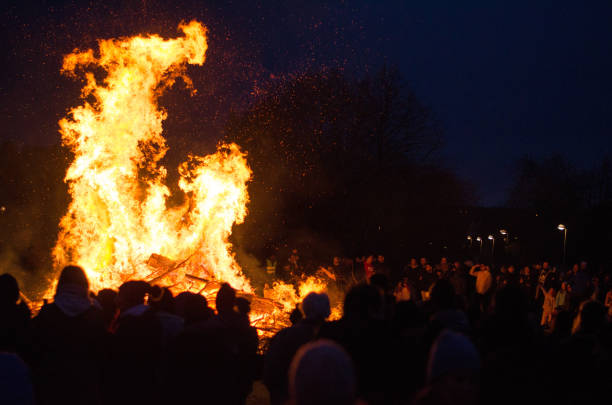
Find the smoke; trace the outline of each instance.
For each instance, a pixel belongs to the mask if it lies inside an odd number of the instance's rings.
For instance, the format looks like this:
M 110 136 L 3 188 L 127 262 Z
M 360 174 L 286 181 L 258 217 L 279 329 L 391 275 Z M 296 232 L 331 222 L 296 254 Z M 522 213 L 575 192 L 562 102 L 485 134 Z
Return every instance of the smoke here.
M 8 272 L 18 280 L 21 289 L 28 298 L 34 301 L 40 301 L 56 276 L 52 266 L 50 252 L 56 240 L 59 220 L 68 203 L 68 196 L 63 179 L 68 154 L 57 145 L 42 147 L 20 146 L 7 142 L 0 146 L 0 188 L 2 192 L 0 199 L 0 273 Z
M 254 255 L 248 252 L 247 251 L 244 246 L 238 246 L 234 245 L 235 259 L 242 269 L 244 273 L 250 281 L 253 288 L 257 294 L 263 296 L 263 289 L 265 284 L 270 282 L 266 272 L 265 267 L 259 259 Z
M 29 301 L 39 301 L 45 298 L 44 294 L 52 284 L 55 277 L 49 256 L 50 247 L 53 239 L 43 236 L 41 223 L 23 222 L 24 226 L 18 227 L 11 226 L 18 222 L 18 218 L 27 218 L 35 207 L 20 207 L 20 212 L 13 218 L 3 218 L 3 224 L 9 225 L 2 228 L 2 243 L 0 247 L 0 273 L 9 273 L 17 279 L 20 289 Z M 7 207 L 3 216 L 10 216 L 11 207 Z

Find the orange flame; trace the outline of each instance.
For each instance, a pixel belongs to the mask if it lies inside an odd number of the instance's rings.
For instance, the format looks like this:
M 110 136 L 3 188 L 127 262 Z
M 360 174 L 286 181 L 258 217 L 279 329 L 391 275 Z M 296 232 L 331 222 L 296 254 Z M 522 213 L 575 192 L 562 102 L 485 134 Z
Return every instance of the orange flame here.
M 290 312 L 304 300 L 308 294 L 312 292 L 329 294 L 329 285 L 324 279 L 313 276 L 309 276 L 304 280 L 298 283 L 297 289 L 291 284 L 287 284 L 281 281 L 273 283 L 272 288 L 265 293 L 268 297 L 281 303 L 286 312 Z M 333 306 L 332 305 L 330 318 L 331 320 L 340 319 L 342 315 L 341 304 L 340 302 Z
M 86 83 L 82 90 L 83 104 L 72 109 L 67 117 L 59 122 L 63 142 L 75 155 L 66 175 L 72 201 L 60 224 L 60 231 L 53 255 L 58 268 L 70 263 L 77 263 L 87 271 L 93 290 L 116 286 L 129 279 L 147 279 L 153 272 L 146 262 L 154 253 L 176 262 L 189 262 L 172 275 L 176 278 L 188 271 L 195 276 L 229 282 L 234 287 L 247 292 L 253 289 L 234 259 L 228 239 L 234 223 L 242 223 L 247 213 L 248 194 L 246 185 L 251 175 L 245 156 L 235 144 L 221 145 L 216 153 L 205 157 L 190 156 L 179 168 L 179 187 L 185 194 L 185 202 L 177 207 L 167 207 L 170 191 L 165 182 L 167 169 L 159 163 L 168 149 L 162 133 L 162 125 L 167 113 L 157 105 L 158 97 L 180 77 L 192 89 L 192 83 L 185 73 L 186 64 L 203 65 L 207 48 L 206 28 L 197 21 L 179 25 L 183 35 L 175 39 L 166 39 L 153 35 L 99 41 L 99 56 L 95 56 L 93 50 L 75 51 L 64 58 L 62 72 L 75 76 L 83 70 Z M 94 73 L 102 69 L 106 74 L 103 80 L 97 79 Z

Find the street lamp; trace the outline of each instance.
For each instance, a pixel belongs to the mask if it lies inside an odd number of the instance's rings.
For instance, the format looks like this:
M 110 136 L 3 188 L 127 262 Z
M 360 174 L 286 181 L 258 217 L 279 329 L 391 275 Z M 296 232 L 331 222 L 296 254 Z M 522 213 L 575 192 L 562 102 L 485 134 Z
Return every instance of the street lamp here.
M 480 243 L 480 256 L 482 256 L 482 238 L 479 236 L 477 236 L 476 241 Z
M 564 232 L 563 249 L 563 268 L 565 268 L 566 256 L 566 250 L 567 230 L 568 230 L 567 227 L 563 224 L 559 224 L 557 228 L 559 230 Z
M 467 235 L 467 240 L 468 240 L 470 244 L 470 249 L 472 246 L 472 244 L 473 240 L 471 235 Z
M 492 234 L 488 236 L 488 239 L 492 241 L 492 259 L 494 256 L 495 238 Z

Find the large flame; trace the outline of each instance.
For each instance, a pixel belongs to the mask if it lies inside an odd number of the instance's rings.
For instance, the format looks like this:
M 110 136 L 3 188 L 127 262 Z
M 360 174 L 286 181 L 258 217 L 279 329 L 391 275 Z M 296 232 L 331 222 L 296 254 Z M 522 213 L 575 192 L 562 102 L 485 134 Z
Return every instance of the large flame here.
M 179 277 L 187 272 L 198 277 L 227 281 L 234 287 L 247 292 L 252 291 L 250 284 L 235 261 L 228 240 L 233 224 L 242 222 L 246 216 L 248 197 L 246 184 L 251 175 L 245 156 L 235 144 L 221 145 L 215 154 L 203 157 L 190 156 L 179 168 L 180 178 L 178 186 L 185 194 L 184 203 L 177 207 L 168 207 L 169 189 L 165 184 L 166 168 L 158 164 L 168 149 L 161 128 L 167 113 L 156 104 L 159 96 L 180 77 L 191 88 L 191 82 L 185 74 L 186 64 L 203 65 L 207 48 L 206 29 L 197 21 L 178 26 L 184 35 L 175 39 L 166 39 L 153 35 L 99 41 L 99 56 L 93 50 L 75 51 L 65 57 L 62 72 L 72 75 L 83 74 L 87 82 L 82 91 L 83 104 L 75 108 L 59 123 L 63 141 L 74 153 L 74 159 L 66 174 L 72 201 L 60 225 L 60 233 L 53 254 L 58 267 L 75 262 L 87 271 L 93 289 L 116 287 L 128 279 L 150 279 L 155 272 L 147 263 L 155 253 L 180 270 L 172 272 L 172 277 Z

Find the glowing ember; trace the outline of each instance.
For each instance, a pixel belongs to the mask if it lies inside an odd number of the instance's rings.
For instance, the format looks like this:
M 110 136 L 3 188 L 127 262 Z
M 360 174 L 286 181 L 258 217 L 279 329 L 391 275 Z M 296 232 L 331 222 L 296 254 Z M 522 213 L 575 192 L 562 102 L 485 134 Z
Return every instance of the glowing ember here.
M 128 279 L 148 279 L 165 276 L 165 284 L 181 283 L 186 273 L 207 280 L 214 279 L 229 282 L 232 286 L 246 292 L 252 292 L 250 284 L 235 261 L 228 240 L 233 224 L 242 222 L 246 216 L 248 197 L 246 184 L 251 175 L 245 156 L 235 144 L 221 145 L 215 154 L 203 157 L 190 156 L 179 168 L 179 187 L 185 194 L 184 204 L 168 208 L 169 188 L 164 184 L 167 171 L 159 162 L 168 150 L 162 131 L 162 123 L 167 114 L 156 103 L 162 92 L 180 78 L 191 88 L 191 82 L 185 74 L 185 64 L 203 65 L 207 48 L 206 30 L 198 21 L 178 26 L 184 35 L 176 39 L 166 39 L 153 35 L 99 41 L 99 56 L 95 56 L 93 50 L 75 51 L 65 57 L 62 72 L 72 75 L 83 74 L 87 82 L 82 91 L 83 104 L 72 109 L 67 117 L 59 121 L 63 142 L 75 155 L 66 175 L 72 201 L 60 225 L 61 230 L 53 253 L 57 268 L 76 262 L 86 270 L 94 291 L 106 287 L 115 288 Z M 172 271 L 159 273 L 147 263 L 164 261 Z M 102 81 L 93 75 L 101 70 L 106 74 Z

